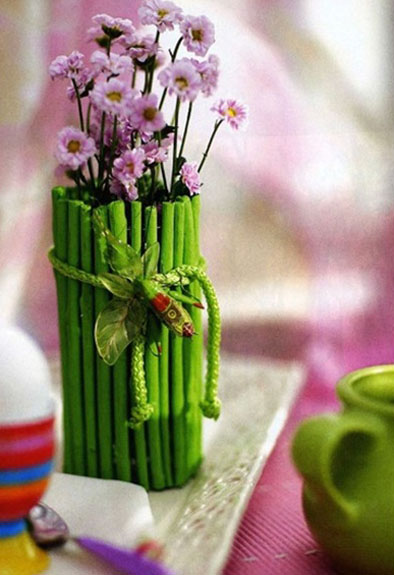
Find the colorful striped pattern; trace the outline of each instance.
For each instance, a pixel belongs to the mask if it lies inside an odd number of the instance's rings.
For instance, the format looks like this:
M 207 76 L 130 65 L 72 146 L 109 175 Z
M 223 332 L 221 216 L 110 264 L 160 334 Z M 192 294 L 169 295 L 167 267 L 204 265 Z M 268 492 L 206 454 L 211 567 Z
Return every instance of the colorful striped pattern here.
M 8 425 L 0 426 L 0 539 L 13 536 L 21 532 L 24 527 L 23 519 L 31 508 L 39 501 L 46 488 L 53 466 L 54 446 L 54 417 L 39 422 L 20 425 Z

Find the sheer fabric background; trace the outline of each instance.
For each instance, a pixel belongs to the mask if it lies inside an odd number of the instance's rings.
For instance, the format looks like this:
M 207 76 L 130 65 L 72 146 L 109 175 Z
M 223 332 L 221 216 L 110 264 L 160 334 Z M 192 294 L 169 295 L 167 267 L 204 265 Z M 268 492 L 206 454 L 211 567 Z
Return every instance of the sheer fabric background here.
M 249 129 L 240 135 L 222 131 L 204 174 L 202 246 L 221 299 L 226 330 L 224 340 L 227 349 L 287 357 L 295 353 L 295 343 L 289 335 L 305 328 L 314 335 L 298 352 L 310 362 L 323 362 L 330 383 L 348 367 L 392 358 L 390 335 L 392 331 L 392 206 L 391 163 L 392 145 L 390 43 L 391 2 L 355 1 L 302 0 L 273 2 L 260 0 L 234 1 L 178 1 L 187 13 L 205 13 L 216 22 L 217 42 L 213 50 L 222 60 L 222 79 L 218 94 L 239 96 L 250 105 Z M 57 129 L 76 120 L 75 110 L 65 97 L 65 85 L 50 82 L 46 67 L 55 56 L 77 48 L 89 55 L 95 46 L 85 43 L 84 34 L 93 14 L 100 12 L 133 17 L 139 4 L 135 1 L 2 0 L 0 11 L 1 110 L 0 115 L 0 299 L 1 313 L 25 326 L 50 353 L 57 349 L 56 301 L 51 271 L 44 255 L 51 242 L 49 191 L 55 182 L 53 153 Z M 207 102 L 203 101 L 195 119 L 188 148 L 189 157 L 201 153 L 211 128 Z

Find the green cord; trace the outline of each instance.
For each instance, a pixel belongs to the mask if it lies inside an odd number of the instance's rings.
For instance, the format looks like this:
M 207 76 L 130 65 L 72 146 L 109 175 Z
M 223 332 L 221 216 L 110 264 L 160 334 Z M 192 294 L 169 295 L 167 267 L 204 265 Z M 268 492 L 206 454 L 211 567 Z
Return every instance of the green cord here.
M 207 275 L 199 266 L 183 265 L 171 270 L 166 274 L 156 274 L 152 279 L 161 285 L 166 287 L 180 281 L 184 278 L 189 282 L 197 280 L 200 284 L 207 303 L 208 321 L 208 335 L 207 368 L 204 400 L 199 404 L 205 417 L 217 420 L 221 410 L 221 403 L 218 397 L 218 387 L 220 356 L 221 325 L 219 305 L 213 285 Z M 139 427 L 142 423 L 150 418 L 153 412 L 153 406 L 147 402 L 147 394 L 144 365 L 144 356 L 145 340 L 144 336 L 139 336 L 132 344 L 132 360 L 131 364 L 132 378 L 135 394 L 135 405 L 132 410 L 131 418 L 128 425 L 134 429 Z M 47 255 L 54 269 L 63 275 L 100 288 L 105 287 L 99 277 L 79 269 L 58 259 L 55 254 L 53 247 Z
M 131 417 L 128 423 L 128 426 L 133 429 L 138 429 L 145 421 L 149 420 L 155 408 L 147 402 L 147 390 L 146 385 L 144 363 L 145 337 L 141 335 L 132 342 L 131 367 L 132 381 L 135 404 L 131 411 Z
M 91 285 L 95 287 L 101 288 L 105 287 L 99 277 L 93 274 L 84 271 L 69 264 L 62 261 L 56 257 L 55 253 L 55 249 L 53 246 L 48 253 L 48 258 L 54 269 L 63 275 L 68 277 Z
M 205 272 L 199 268 L 194 266 L 181 266 L 174 271 L 182 275 L 188 277 L 191 281 L 195 279 L 199 282 L 205 297 L 207 303 L 208 321 L 207 369 L 204 400 L 200 404 L 201 409 L 205 417 L 216 420 L 219 418 L 221 410 L 221 403 L 218 397 L 218 387 L 220 360 L 221 327 L 220 310 L 216 294 L 212 283 Z

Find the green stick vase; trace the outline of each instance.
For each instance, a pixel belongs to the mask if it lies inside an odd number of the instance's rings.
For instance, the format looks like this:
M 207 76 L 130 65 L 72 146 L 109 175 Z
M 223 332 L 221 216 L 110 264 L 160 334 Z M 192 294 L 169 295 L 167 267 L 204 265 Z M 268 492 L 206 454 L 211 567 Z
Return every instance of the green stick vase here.
M 172 334 L 165 325 L 161 325 L 161 354 L 157 348 L 157 326 L 148 318 L 144 362 L 148 400 L 154 409 L 151 418 L 136 430 L 127 425 L 135 400 L 135 392 L 130 369 L 132 359 L 130 347 L 125 349 L 114 366 L 109 366 L 98 356 L 94 339 L 94 328 L 96 317 L 112 297 L 108 291 L 68 277 L 56 271 L 63 391 L 64 471 L 68 473 L 139 483 L 147 489 L 159 490 L 183 485 L 197 470 L 202 459 L 202 417 L 200 406 L 203 391 L 202 375 L 203 344 L 201 310 L 185 303 L 197 333 L 189 340 Z M 92 224 L 93 213 L 98 210 L 102 220 L 114 236 L 127 243 L 140 253 L 157 241 L 160 245 L 159 273 L 165 273 L 179 265 L 200 265 L 199 235 L 199 195 L 192 199 L 183 197 L 174 202 L 163 203 L 160 207 L 145 207 L 137 201 L 128 204 L 118 201 L 93 209 L 75 188 L 58 187 L 52 191 L 54 254 L 60 260 L 93 275 L 109 271 L 105 256 L 105 239 L 97 235 Z M 196 297 L 200 297 L 200 286 L 194 280 L 188 290 Z

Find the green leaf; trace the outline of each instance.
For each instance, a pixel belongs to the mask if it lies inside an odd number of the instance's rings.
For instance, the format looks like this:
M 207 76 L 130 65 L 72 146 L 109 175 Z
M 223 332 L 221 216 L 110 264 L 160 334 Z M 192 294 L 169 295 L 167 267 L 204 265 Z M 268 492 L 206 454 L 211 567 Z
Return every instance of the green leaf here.
M 176 170 L 178 174 L 185 162 L 187 161 L 185 157 L 182 156 L 177 158 L 176 166 Z
M 121 276 L 132 280 L 143 274 L 143 268 L 141 260 L 137 252 L 132 247 L 115 237 L 105 225 L 102 219 L 97 211 L 94 211 L 92 220 L 97 233 L 99 233 L 105 237 L 107 244 L 107 260 L 113 271 Z
M 140 334 L 146 319 L 146 312 L 144 306 L 137 300 L 126 301 L 114 298 L 108 304 L 100 313 L 97 318 L 95 326 L 95 340 L 98 352 L 101 358 L 109 365 L 114 365 L 125 348 Z
M 158 265 L 160 253 L 160 244 L 157 242 L 147 248 L 142 258 L 142 262 L 144 270 L 144 277 L 149 278 L 156 273 Z
M 178 179 L 175 183 L 173 187 L 173 196 L 176 198 L 182 196 L 190 196 L 190 194 L 189 190 L 185 184 L 183 183 L 181 179 Z
M 135 290 L 132 284 L 126 279 L 122 277 L 115 274 L 107 273 L 103 273 L 98 276 L 104 285 L 107 290 L 117 297 L 123 299 L 131 299 L 135 294 Z

